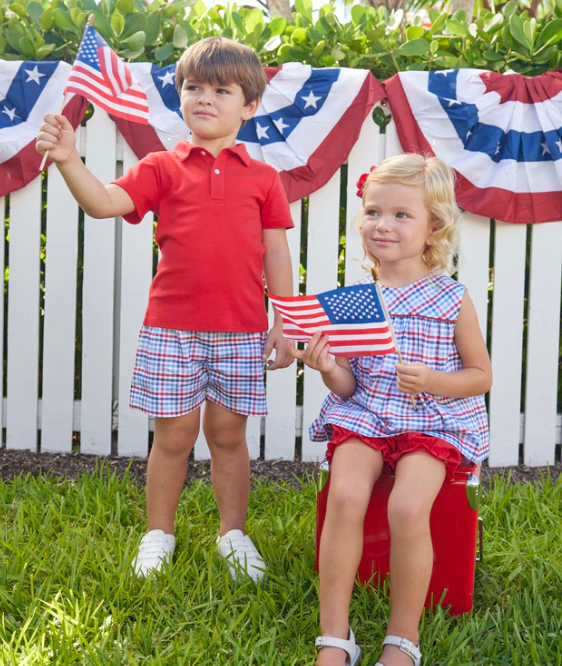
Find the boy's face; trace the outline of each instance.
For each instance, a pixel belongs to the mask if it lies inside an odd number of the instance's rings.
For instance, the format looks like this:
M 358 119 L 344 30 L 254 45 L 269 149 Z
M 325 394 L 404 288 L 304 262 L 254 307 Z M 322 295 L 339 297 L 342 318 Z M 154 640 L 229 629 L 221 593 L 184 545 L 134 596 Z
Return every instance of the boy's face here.
M 186 123 L 192 131 L 192 141 L 200 140 L 207 141 L 231 138 L 233 143 L 239 131 L 243 121 L 249 120 L 255 113 L 259 104 L 259 100 L 246 104 L 243 92 L 240 86 L 234 83 L 224 86 L 196 82 L 192 80 L 184 80 L 181 92 L 181 113 Z

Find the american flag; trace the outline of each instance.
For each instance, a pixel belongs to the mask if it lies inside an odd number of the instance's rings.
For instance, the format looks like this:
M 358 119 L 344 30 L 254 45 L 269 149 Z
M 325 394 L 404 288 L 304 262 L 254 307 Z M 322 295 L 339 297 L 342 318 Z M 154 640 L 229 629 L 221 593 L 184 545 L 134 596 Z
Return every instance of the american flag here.
M 336 356 L 352 357 L 378 355 L 393 353 L 395 349 L 389 324 L 386 319 L 374 284 L 360 284 L 314 295 L 298 297 L 282 297 L 269 294 L 268 298 L 279 312 L 283 321 L 283 336 L 294 341 L 308 341 L 318 331 L 326 333 L 330 344 L 330 353 Z
M 114 116 L 138 123 L 148 124 L 149 112 L 147 96 L 127 65 L 120 59 L 92 26 L 87 26 L 75 63 L 72 68 L 64 93 L 73 93 L 83 96 Z

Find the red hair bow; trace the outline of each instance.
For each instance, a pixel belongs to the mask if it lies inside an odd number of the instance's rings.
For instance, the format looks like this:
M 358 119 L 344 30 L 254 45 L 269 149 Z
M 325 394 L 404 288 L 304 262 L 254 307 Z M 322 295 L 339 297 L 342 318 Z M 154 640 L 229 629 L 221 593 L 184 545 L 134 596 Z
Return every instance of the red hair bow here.
M 357 191 L 357 195 L 359 198 L 363 198 L 364 187 L 367 180 L 369 174 L 367 173 L 363 173 L 358 179 L 356 183 Z M 376 167 L 372 166 L 369 173 L 373 171 Z

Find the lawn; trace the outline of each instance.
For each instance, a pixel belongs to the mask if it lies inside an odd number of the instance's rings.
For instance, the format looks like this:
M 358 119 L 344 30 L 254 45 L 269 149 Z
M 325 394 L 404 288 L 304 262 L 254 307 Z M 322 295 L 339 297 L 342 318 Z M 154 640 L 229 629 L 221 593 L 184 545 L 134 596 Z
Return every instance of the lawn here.
M 211 487 L 198 480 L 184 491 L 177 520 L 178 541 L 174 566 L 150 580 L 136 580 L 129 575 L 130 562 L 144 527 L 144 492 L 132 479 L 101 470 L 70 482 L 48 477 L 23 476 L 0 483 L 0 664 L 8 666 L 48 664 L 205 666 L 232 665 L 310 665 L 314 663 L 313 641 L 318 632 L 317 580 L 314 570 L 315 489 L 309 478 L 300 489 L 286 483 L 255 482 L 252 493 L 248 528 L 270 568 L 267 583 L 257 588 L 250 582 L 238 585 L 230 580 L 225 565 L 212 553 L 218 518 Z M 495 477 L 480 512 L 485 522 L 485 559 L 477 568 L 475 608 L 470 616 L 451 618 L 444 611 L 426 612 L 422 621 L 421 638 L 425 666 L 511 665 L 562 666 L 562 475 L 555 484 L 548 476 L 538 483 L 510 485 L 507 478 Z M 363 666 L 373 666 L 380 654 L 388 608 L 388 598 L 367 588 L 357 588 L 352 601 L 352 625 L 364 651 Z

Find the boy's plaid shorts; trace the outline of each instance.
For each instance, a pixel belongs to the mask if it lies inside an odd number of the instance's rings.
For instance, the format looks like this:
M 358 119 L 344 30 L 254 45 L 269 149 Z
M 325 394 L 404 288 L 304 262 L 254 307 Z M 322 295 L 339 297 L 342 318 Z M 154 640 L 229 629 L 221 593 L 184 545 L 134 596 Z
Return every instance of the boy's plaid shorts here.
M 260 416 L 267 414 L 264 381 L 264 363 L 262 355 L 267 333 L 263 332 L 248 333 L 189 331 L 143 326 L 140 333 L 130 395 L 130 407 L 156 417 L 175 417 L 184 415 L 197 409 L 207 399 L 229 410 L 240 414 Z

